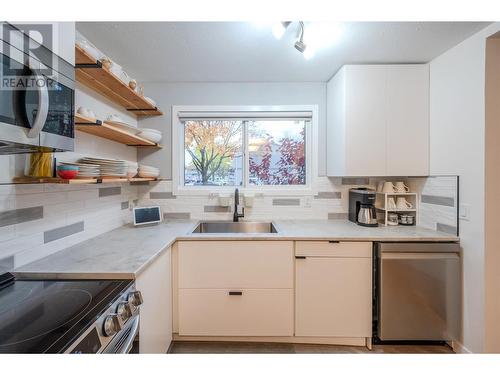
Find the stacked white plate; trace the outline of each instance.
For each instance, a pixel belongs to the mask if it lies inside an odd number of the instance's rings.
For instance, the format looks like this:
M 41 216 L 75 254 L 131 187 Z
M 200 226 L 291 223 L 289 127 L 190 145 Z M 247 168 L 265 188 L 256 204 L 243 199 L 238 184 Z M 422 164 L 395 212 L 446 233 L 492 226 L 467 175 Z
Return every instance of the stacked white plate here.
M 76 166 L 80 169 L 78 169 L 78 174 L 75 178 L 96 178 L 100 177 L 100 166 L 96 164 L 73 163 L 68 162 L 62 162 L 59 164 L 65 165 L 69 165 Z
M 139 177 L 146 178 L 156 178 L 160 175 L 160 171 L 158 168 L 150 166 L 143 165 L 139 165 L 139 169 L 138 171 Z
M 130 178 L 131 178 L 137 175 L 138 169 L 138 163 L 136 162 L 132 162 L 128 161 L 127 164 L 128 167 L 127 172 L 127 177 Z
M 79 160 L 81 163 L 86 164 L 98 165 L 100 169 L 100 177 L 127 177 L 128 167 L 128 162 L 123 160 L 107 159 L 86 157 Z

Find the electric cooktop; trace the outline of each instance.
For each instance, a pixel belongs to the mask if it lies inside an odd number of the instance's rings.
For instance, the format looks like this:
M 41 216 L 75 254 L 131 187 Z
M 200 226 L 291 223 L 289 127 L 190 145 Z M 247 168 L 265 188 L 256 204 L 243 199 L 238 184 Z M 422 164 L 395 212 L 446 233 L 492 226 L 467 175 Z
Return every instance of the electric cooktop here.
M 62 353 L 121 295 L 134 281 L 127 280 L 15 280 L 11 274 L 0 275 L 0 353 Z

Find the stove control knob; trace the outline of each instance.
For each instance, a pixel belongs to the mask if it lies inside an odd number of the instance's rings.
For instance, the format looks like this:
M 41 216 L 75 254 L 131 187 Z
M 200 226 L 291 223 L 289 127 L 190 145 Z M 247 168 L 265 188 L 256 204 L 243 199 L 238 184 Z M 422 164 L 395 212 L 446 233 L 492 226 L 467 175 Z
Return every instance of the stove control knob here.
M 116 312 L 123 322 L 126 322 L 132 315 L 132 310 L 131 306 L 129 302 L 121 302 L 117 305 L 117 309 Z
M 110 314 L 104 319 L 103 329 L 105 336 L 112 336 L 122 329 L 122 322 L 120 318 L 117 314 Z
M 140 291 L 134 291 L 128 294 L 128 301 L 133 307 L 137 307 L 141 305 L 143 302 L 143 300 L 142 295 Z

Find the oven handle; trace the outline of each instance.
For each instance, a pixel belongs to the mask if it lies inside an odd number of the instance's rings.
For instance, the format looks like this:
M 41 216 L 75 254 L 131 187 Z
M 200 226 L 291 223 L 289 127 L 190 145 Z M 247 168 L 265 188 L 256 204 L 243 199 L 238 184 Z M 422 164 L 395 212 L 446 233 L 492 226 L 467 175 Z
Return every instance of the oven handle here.
M 38 94 L 38 108 L 36 116 L 33 125 L 26 135 L 30 138 L 38 137 L 44 126 L 46 122 L 48 116 L 49 104 L 49 97 L 47 85 L 47 82 L 43 75 L 39 73 L 35 68 L 29 68 L 32 70 L 36 85 Z M 45 81 L 45 85 L 40 86 L 36 84 L 40 80 Z
M 134 319 L 134 320 L 130 334 L 126 341 L 123 345 L 121 350 L 116 353 L 117 354 L 125 354 L 129 353 L 132 349 L 134 340 L 138 332 L 139 328 L 139 315 L 137 315 Z

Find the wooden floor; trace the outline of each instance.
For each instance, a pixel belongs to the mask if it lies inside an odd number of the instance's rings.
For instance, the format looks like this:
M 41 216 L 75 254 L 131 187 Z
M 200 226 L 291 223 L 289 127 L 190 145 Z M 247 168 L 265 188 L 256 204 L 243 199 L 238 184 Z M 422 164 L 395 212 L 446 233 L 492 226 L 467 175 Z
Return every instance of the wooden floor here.
M 258 343 L 236 342 L 189 342 L 177 341 L 172 344 L 170 352 L 174 354 L 276 354 L 369 354 L 373 353 L 398 354 L 452 354 L 453 352 L 449 346 L 445 345 L 374 345 L 371 351 L 364 347 L 329 345 L 300 344 L 278 343 Z

